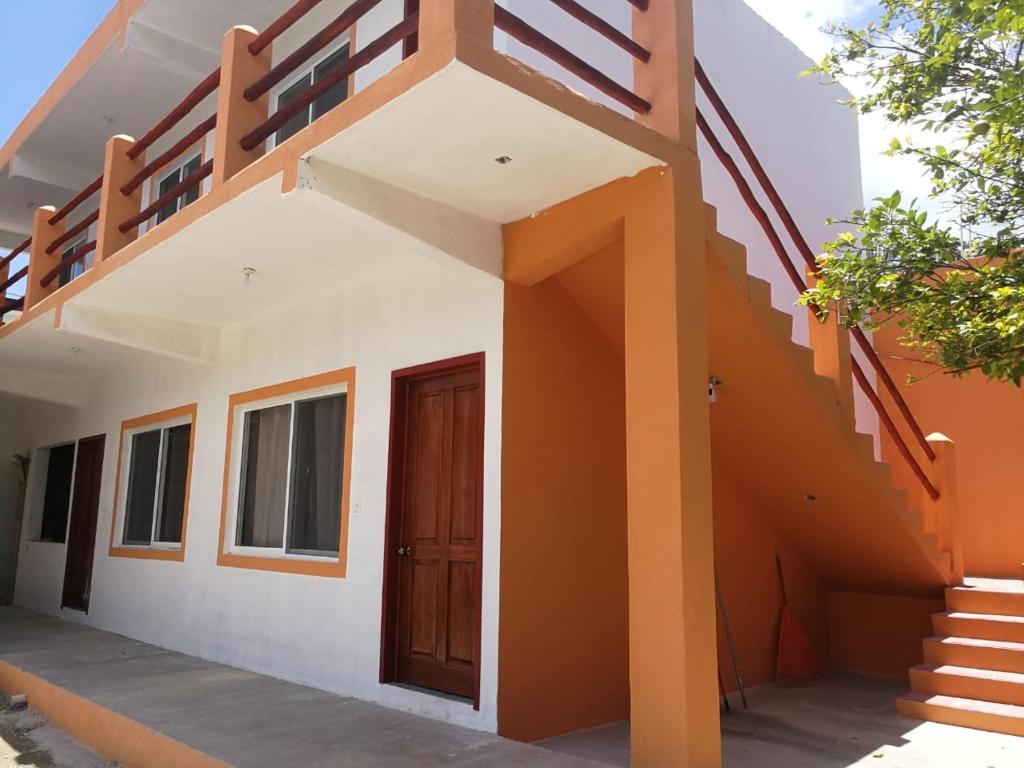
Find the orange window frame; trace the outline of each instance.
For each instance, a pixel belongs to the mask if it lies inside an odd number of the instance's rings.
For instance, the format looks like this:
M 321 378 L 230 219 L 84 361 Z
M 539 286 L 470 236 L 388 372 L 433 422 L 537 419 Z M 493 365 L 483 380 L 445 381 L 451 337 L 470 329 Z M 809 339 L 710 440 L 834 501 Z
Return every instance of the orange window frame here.
M 218 566 L 333 578 L 346 578 L 347 560 L 352 453 L 354 429 L 355 385 L 355 367 L 350 367 L 233 394 L 229 396 L 220 525 L 217 559 Z M 238 480 L 231 475 L 235 464 L 233 450 L 235 444 L 236 412 L 245 405 L 288 396 L 299 396 L 304 393 L 345 385 L 346 401 L 346 423 L 345 430 L 338 554 L 337 558 L 307 559 L 284 555 L 254 555 L 233 553 L 227 539 L 229 506 L 233 484 Z
M 183 562 L 185 555 L 192 475 L 195 449 L 197 418 L 197 403 L 166 410 L 127 420 L 121 422 L 115 480 L 115 489 L 108 555 L 112 557 Z M 122 468 L 125 457 L 125 445 L 128 432 L 149 426 L 153 426 L 189 416 L 191 425 L 185 487 L 185 492 L 180 545 L 176 548 L 166 547 L 130 547 L 117 544 L 116 539 L 119 520 L 123 515 L 121 508 L 121 492 Z

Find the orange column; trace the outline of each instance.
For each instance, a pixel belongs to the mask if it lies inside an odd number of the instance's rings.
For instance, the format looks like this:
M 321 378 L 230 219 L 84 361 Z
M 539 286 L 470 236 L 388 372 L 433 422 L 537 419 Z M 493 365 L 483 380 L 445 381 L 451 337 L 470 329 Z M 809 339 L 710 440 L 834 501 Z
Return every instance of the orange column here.
M 494 22 L 494 0 L 429 0 L 420 4 L 419 47 L 433 55 L 443 52 L 445 59 L 454 59 L 459 38 L 468 37 L 487 40 L 488 46 L 492 45 Z
M 716 665 L 716 616 L 714 603 L 710 447 L 704 247 L 699 163 L 690 155 L 673 170 L 659 169 L 645 172 L 637 180 L 637 193 L 630 200 L 625 223 L 625 338 L 631 721 L 632 757 L 634 766 L 719 766 L 721 761 Z
M 849 332 L 840 325 L 837 314 L 838 310 L 834 308 L 825 320 L 821 320 L 813 309 L 809 310 L 808 324 L 810 345 L 814 355 L 814 369 L 817 374 L 832 379 L 835 385 L 837 403 L 847 419 L 851 423 L 855 422 L 853 381 L 851 362 L 851 344 Z M 808 276 L 808 285 L 813 287 L 816 281 L 813 276 Z
M 952 568 L 952 584 L 963 584 L 964 572 L 963 547 L 956 472 L 955 445 L 947 436 L 935 432 L 926 438 L 936 455 L 930 473 L 932 482 L 940 494 L 939 499 L 933 501 L 928 495 L 924 495 L 926 523 L 931 523 L 935 532 L 939 549 L 951 552 Z
M 250 151 L 243 150 L 240 143 L 242 138 L 265 122 L 269 116 L 269 95 L 265 94 L 251 103 L 244 98 L 244 91 L 270 70 L 273 46 L 269 46 L 256 56 L 251 55 L 247 48 L 258 33 L 250 27 L 236 26 L 229 30 L 223 38 L 221 72 L 217 103 L 217 124 L 215 134 L 215 152 L 211 187 L 216 189 L 263 154 L 262 143 Z
M 135 143 L 133 138 L 123 135 L 115 135 L 108 140 L 105 151 L 103 184 L 101 190 L 97 236 L 96 263 L 106 259 L 137 238 L 137 226 L 124 234 L 119 230 L 120 225 L 140 211 L 141 201 L 141 186 L 130 195 L 123 195 L 120 189 L 144 167 L 144 155 L 132 160 L 126 153 Z
M 648 115 L 638 115 L 638 121 L 670 138 L 678 140 L 688 149 L 696 151 L 695 87 L 692 3 L 663 0 L 650 3 L 647 10 L 633 9 L 633 39 L 652 53 L 648 63 L 636 61 L 634 65 L 634 91 L 653 105 Z
M 59 280 L 54 280 L 47 287 L 40 286 L 40 280 L 60 263 L 61 249 L 56 249 L 53 254 L 46 254 L 46 248 L 65 232 L 65 226 L 63 220 L 52 226 L 47 220 L 57 211 L 53 206 L 38 207 L 34 214 L 33 237 L 30 252 L 24 307 L 26 311 L 57 290 Z

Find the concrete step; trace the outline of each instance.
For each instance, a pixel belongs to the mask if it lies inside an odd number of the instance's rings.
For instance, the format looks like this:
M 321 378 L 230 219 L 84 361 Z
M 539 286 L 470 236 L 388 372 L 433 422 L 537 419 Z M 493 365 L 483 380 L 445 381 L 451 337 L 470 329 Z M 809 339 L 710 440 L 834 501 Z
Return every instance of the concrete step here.
M 977 669 L 1024 673 L 1024 643 L 1011 642 L 960 637 L 946 637 L 934 636 L 923 640 L 924 662 L 932 664 L 957 666 Z
M 1021 582 L 990 580 L 975 580 L 984 584 L 984 586 L 961 586 L 946 589 L 946 603 L 948 611 L 957 612 L 1018 616 L 1024 616 L 1024 586 L 1014 590 L 1010 587 L 1021 585 Z
M 1024 707 L 1006 704 L 942 695 L 923 693 L 907 693 L 897 699 L 897 710 L 900 716 L 1018 736 L 1024 736 Z
M 977 700 L 1020 706 L 1024 706 L 1024 674 L 953 666 L 949 665 L 921 664 L 910 669 L 911 690 L 916 693 L 951 696 L 958 698 Z
M 994 614 L 986 614 L 953 611 L 933 614 L 933 626 L 936 634 L 940 636 L 971 638 L 1024 643 L 1024 616 L 1017 616 Z

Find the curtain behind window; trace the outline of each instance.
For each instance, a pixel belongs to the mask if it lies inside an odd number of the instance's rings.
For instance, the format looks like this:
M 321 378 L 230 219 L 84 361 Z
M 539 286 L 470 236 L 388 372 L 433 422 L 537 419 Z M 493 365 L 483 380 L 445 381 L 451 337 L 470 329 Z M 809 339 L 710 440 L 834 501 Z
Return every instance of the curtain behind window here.
M 340 535 L 341 499 L 347 395 L 341 395 L 296 402 L 295 432 L 293 449 L 291 499 L 288 549 L 296 551 L 337 552 Z
M 161 490 L 160 515 L 157 530 L 157 540 L 161 542 L 181 543 L 184 506 L 187 489 L 186 487 L 191 429 L 191 423 L 169 428 L 165 433 L 163 486 Z
M 126 501 L 126 514 L 123 538 L 123 544 L 150 544 L 151 540 L 157 479 L 157 466 L 159 458 L 161 433 L 159 429 L 133 435 L 132 439 L 130 465 Z
M 284 520 L 291 405 L 287 404 L 249 412 L 245 416 L 241 467 L 242 485 L 239 495 L 239 523 L 235 543 L 242 546 L 267 547 L 279 547 L 283 546 Z

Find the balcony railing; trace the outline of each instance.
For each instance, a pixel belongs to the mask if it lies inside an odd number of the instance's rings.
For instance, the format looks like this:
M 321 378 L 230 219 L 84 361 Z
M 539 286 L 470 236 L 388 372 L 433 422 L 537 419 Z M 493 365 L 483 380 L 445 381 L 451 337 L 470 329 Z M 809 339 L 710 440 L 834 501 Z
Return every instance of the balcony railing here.
M 380 35 L 335 58 L 331 66 L 318 69 L 317 59 L 331 46 L 347 39 L 353 46 L 355 26 L 372 11 L 387 9 L 382 0 L 355 0 L 346 4 L 334 19 L 299 44 L 289 39 L 289 51 L 272 58 L 271 45 L 298 35 L 322 0 L 299 0 L 260 34 L 238 26 L 226 34 L 221 64 L 139 140 L 115 136 L 108 142 L 103 173 L 58 210 L 39 209 L 32 238 L 0 265 L 0 297 L 9 304 L 5 290 L 27 276 L 26 296 L 13 299 L 28 311 L 94 264 L 98 265 L 208 191 L 218 188 L 301 128 L 318 119 L 353 93 L 356 75 L 377 61 L 373 78 L 385 67 L 418 55 L 421 47 L 437 46 L 445 35 L 465 34 L 458 22 L 450 31 L 424 28 L 418 0 L 406 0 L 404 12 Z M 496 4 L 492 29 L 473 29 L 490 48 L 497 30 L 536 52 L 640 117 L 653 108 L 645 97 L 602 71 L 599 66 L 555 39 L 560 35 L 589 30 L 643 66 L 653 55 L 619 27 L 573 0 L 536 0 L 559 10 L 552 28 L 543 31 Z M 281 87 L 312 66 L 307 86 L 282 97 Z M 29 266 L 11 276 L 6 268 L 12 257 L 31 248 Z M 647 11 L 648 0 L 617 0 L 634 17 Z M 480 8 L 453 0 L 435 0 L 449 5 L 452 14 Z M 217 106 L 211 115 L 195 115 L 215 96 Z M 199 160 L 182 164 L 200 144 Z M 160 174 L 179 163 L 178 176 Z M 99 195 L 99 204 L 90 210 L 85 204 Z M 338 87 L 347 83 L 347 92 L 339 98 Z M 214 153 L 206 147 L 212 132 Z M 478 0 L 485 9 L 494 1 Z M 399 45 L 403 56 L 392 55 Z

